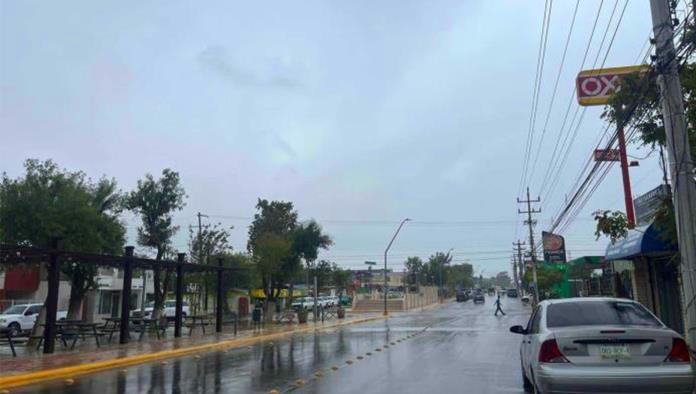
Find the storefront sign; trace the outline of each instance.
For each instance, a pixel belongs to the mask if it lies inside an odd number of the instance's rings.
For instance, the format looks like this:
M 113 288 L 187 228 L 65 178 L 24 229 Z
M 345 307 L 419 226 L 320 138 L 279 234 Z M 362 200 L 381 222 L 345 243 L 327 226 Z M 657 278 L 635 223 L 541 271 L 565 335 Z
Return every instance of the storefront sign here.
M 634 199 L 634 205 L 636 218 L 638 226 L 646 225 L 650 223 L 663 200 L 669 196 L 669 191 L 667 186 L 663 184 Z
M 564 238 L 560 235 L 555 234 L 548 232 L 542 232 L 542 241 L 544 254 L 544 258 L 545 262 L 550 263 L 566 263 L 566 256 L 565 243 Z

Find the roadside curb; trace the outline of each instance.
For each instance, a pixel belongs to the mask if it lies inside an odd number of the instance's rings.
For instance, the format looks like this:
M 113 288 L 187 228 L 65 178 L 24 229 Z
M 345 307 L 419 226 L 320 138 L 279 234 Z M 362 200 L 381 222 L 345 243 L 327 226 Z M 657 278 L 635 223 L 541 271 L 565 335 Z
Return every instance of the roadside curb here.
M 192 346 L 184 348 L 169 350 L 146 354 L 142 354 L 118 359 L 108 360 L 91 363 L 27 373 L 18 374 L 0 378 L 0 389 L 6 389 L 60 379 L 73 378 L 77 376 L 127 366 L 135 365 L 163 359 L 173 358 L 195 353 L 199 353 L 224 348 L 236 348 L 246 346 L 265 341 L 307 332 L 318 331 L 356 324 L 385 319 L 385 316 L 373 316 L 322 326 L 309 326 L 290 331 L 280 332 L 244 338 L 234 338 L 218 342 Z

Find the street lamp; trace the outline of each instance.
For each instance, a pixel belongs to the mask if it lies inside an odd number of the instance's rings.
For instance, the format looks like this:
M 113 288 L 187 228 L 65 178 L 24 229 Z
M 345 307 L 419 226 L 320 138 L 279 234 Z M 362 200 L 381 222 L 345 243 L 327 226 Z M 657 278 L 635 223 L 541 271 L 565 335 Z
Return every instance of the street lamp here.
M 386 316 L 388 315 L 387 304 L 387 298 L 388 292 L 387 288 L 388 284 L 387 277 L 387 254 L 395 239 L 396 238 L 405 222 L 409 221 L 412 219 L 406 218 L 401 221 L 394 235 L 390 241 L 384 253 L 384 273 L 383 271 L 384 279 L 384 284 L 383 288 L 384 296 L 384 308 L 383 315 Z

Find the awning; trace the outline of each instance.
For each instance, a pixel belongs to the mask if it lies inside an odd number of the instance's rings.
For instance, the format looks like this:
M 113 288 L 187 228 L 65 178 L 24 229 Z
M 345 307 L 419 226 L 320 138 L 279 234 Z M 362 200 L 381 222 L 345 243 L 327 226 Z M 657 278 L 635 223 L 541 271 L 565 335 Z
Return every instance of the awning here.
M 629 230 L 626 238 L 618 241 L 614 244 L 609 244 L 606 250 L 605 257 L 606 260 L 628 259 L 638 256 L 656 256 L 672 254 L 678 251 L 675 247 L 671 246 L 659 238 L 659 231 L 655 227 L 653 223 L 647 226 L 638 227 L 632 230 Z

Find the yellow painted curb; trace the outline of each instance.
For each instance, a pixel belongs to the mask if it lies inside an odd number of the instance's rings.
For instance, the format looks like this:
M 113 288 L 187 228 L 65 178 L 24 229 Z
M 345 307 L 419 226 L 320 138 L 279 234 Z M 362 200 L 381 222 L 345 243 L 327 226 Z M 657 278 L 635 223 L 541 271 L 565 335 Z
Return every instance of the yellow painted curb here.
M 282 338 L 286 336 L 313 331 L 316 329 L 320 330 L 384 319 L 384 316 L 374 316 L 339 323 L 317 328 L 313 326 L 304 327 L 294 330 L 244 338 L 234 338 L 213 343 L 151 353 L 78 365 L 0 377 L 0 389 L 6 389 L 65 378 L 72 378 L 79 375 L 83 375 L 115 368 L 138 364 L 164 359 L 178 357 L 194 353 L 205 352 L 227 347 L 232 348 L 241 347 L 268 340 Z

